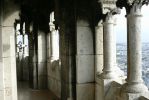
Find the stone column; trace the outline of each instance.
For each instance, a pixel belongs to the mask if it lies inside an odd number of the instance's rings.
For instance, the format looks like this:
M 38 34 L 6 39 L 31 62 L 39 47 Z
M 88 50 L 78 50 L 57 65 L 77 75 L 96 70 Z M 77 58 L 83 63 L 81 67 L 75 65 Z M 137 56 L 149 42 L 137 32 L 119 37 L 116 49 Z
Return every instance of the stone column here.
M 47 35 L 47 64 L 49 62 L 50 64 L 51 51 L 51 34 L 50 31 Z
M 55 30 L 55 26 L 53 22 L 55 21 L 54 17 L 54 13 L 53 11 L 50 15 L 50 24 L 49 22 L 50 30 L 50 42 L 51 46 L 50 44 L 51 52 L 50 56 L 51 54 L 50 60 L 54 60 L 54 47 L 53 49 L 54 43 L 54 38 Z
M 75 17 L 73 13 L 72 6 L 72 8 L 64 10 L 62 9 L 60 9 L 63 15 L 60 20 L 61 20 L 60 27 L 60 52 L 61 68 L 60 72 L 61 80 L 61 100 L 76 100 L 76 69 L 76 40 L 75 21 Z
M 50 89 L 51 83 L 50 77 L 51 79 L 50 75 L 52 74 L 50 69 L 51 65 L 51 59 L 50 61 L 51 57 L 51 41 L 50 37 L 51 39 L 50 34 L 51 34 L 50 31 L 47 35 L 47 75 L 48 73 L 47 77 L 48 81 L 47 87 L 48 85 L 48 89 Z
M 47 87 L 47 67 L 46 60 L 47 56 L 46 53 L 47 55 L 46 50 L 46 33 L 42 32 L 43 31 L 38 31 L 38 89 L 42 89 Z
M 115 9 L 113 10 L 109 13 L 107 14 L 104 22 L 103 23 L 103 28 L 104 26 L 103 30 L 104 34 L 103 38 L 104 58 L 104 62 L 103 75 L 102 73 L 103 78 L 107 79 L 111 79 L 120 77 L 120 76 L 122 77 L 124 75 L 123 70 L 122 72 L 118 66 L 117 68 L 116 55 L 116 35 L 115 28 L 114 28 L 116 24 L 116 19 L 113 14 L 116 13 L 120 13 L 120 10 L 119 9 Z
M 53 49 L 54 43 L 54 33 L 55 33 L 53 29 L 50 33 L 50 38 L 51 42 L 50 40 L 51 46 L 51 60 L 54 59 L 54 47 Z
M 29 79 L 29 74 L 28 71 L 29 73 L 28 60 L 28 43 L 27 45 L 28 41 L 28 37 L 27 32 L 26 33 L 27 28 L 24 28 L 28 25 L 25 23 L 23 24 L 23 28 L 22 41 L 22 45 L 23 51 L 21 63 L 23 73 L 22 71 L 22 78 L 24 81 L 28 81 Z
M 117 72 L 119 71 L 123 72 L 117 67 L 116 60 L 116 33 L 114 31 L 115 22 L 115 18 L 114 14 L 115 14 L 119 13 L 119 9 L 115 9 L 110 11 L 105 15 L 105 18 L 103 24 L 103 58 L 104 62 L 103 71 L 96 80 L 96 92 L 97 92 L 96 96 L 96 100 L 110 100 L 112 98 L 114 100 L 115 100 L 116 97 L 114 92 L 119 87 L 118 83 L 119 85 L 122 81 L 122 78 L 120 77 L 122 74 L 121 75 Z M 114 85 L 113 86 L 113 81 L 116 84 Z M 112 91 L 113 91 L 113 93 L 109 92 Z
M 141 9 L 142 5 L 146 3 L 148 4 L 148 1 L 143 0 L 141 1 L 131 1 L 127 2 L 130 3 L 126 5 L 125 6 L 127 12 L 127 75 L 126 84 L 123 85 L 121 89 L 121 95 L 119 95 L 118 100 L 128 100 L 129 97 L 129 100 L 140 100 L 140 97 L 143 96 L 148 97 L 149 99 L 149 93 L 148 89 L 144 84 L 142 78 L 142 56 L 141 37 L 141 17 L 142 17 L 141 13 Z M 122 7 L 124 6 L 124 5 L 121 4 L 121 2 L 117 2 L 117 6 Z
M 125 91 L 125 92 L 134 93 L 139 93 L 146 92 L 148 91 L 147 87 L 143 84 L 142 75 L 142 56 L 141 52 L 142 54 L 141 41 L 141 16 L 142 18 L 141 12 L 141 8 L 142 4 L 140 4 L 134 3 L 134 4 L 131 9 L 129 13 L 127 15 L 127 21 L 128 35 L 127 39 L 128 50 L 127 49 L 128 54 L 127 58 L 128 60 L 127 77 L 127 85 Z
M 96 53 L 95 58 L 95 67 L 96 65 L 95 73 L 96 71 L 95 76 L 98 74 L 101 74 L 102 73 L 103 65 L 103 25 L 101 20 L 96 27 L 95 40 L 95 46 L 96 44 L 95 48 L 96 46 L 95 50 L 96 48 L 95 53 Z
M 37 52 L 37 42 L 36 44 L 37 40 L 37 36 L 35 34 L 37 33 L 34 32 L 33 27 L 35 25 L 31 25 L 30 29 L 31 27 L 31 30 L 29 34 L 28 33 L 29 43 L 29 63 L 28 61 L 29 65 L 29 79 L 30 87 L 36 89 L 37 89 L 38 85 L 38 81 L 37 83 L 38 80 L 37 73 L 37 61 L 38 63 L 37 59 L 37 55 L 38 57 Z
M 58 60 L 59 58 L 59 38 L 58 33 L 59 35 L 58 30 L 52 29 L 50 33 L 51 33 L 50 36 L 51 40 L 50 38 L 51 42 L 50 41 L 51 44 L 51 60 Z
M 106 79 L 112 79 L 117 77 L 116 72 L 115 74 L 116 68 L 115 64 L 116 56 L 115 58 L 116 54 L 114 50 L 117 50 L 114 48 L 116 48 L 115 44 L 116 46 L 114 28 L 114 16 L 110 14 L 108 14 L 105 19 L 105 20 L 103 24 L 104 30 L 103 29 L 104 33 L 103 42 L 104 47 L 103 45 L 104 51 L 104 65 L 102 77 Z
M 95 100 L 99 100 L 100 96 L 99 93 L 100 93 L 98 81 L 98 77 L 96 77 L 102 73 L 103 65 L 103 21 L 99 21 L 98 25 L 96 26 L 95 41 L 95 55 L 96 53 L 95 58 L 95 79 L 96 83 L 95 88 Z

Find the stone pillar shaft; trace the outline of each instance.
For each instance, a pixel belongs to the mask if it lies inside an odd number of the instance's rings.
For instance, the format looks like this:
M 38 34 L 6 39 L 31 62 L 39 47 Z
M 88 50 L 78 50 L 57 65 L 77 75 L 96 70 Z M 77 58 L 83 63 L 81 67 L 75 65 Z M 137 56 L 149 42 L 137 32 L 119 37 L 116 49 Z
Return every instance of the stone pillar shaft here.
M 95 76 L 97 74 L 101 74 L 102 73 L 103 65 L 103 26 L 102 22 L 103 21 L 99 22 L 97 27 L 96 28 L 96 32 L 95 36 L 96 40 L 95 38 L 96 49 L 95 47 L 96 51 L 95 49 L 96 52 L 95 65 L 96 66 L 95 73 L 96 71 Z
M 53 47 L 54 45 L 54 30 L 52 30 L 50 34 L 50 39 L 51 37 L 50 41 L 51 39 L 50 43 L 51 41 L 51 59 L 53 59 L 54 53 Z
M 38 73 L 37 71 L 38 75 L 38 89 L 45 89 L 47 86 L 47 66 L 46 62 L 47 58 L 46 60 L 47 56 L 46 49 L 47 42 L 46 44 L 46 33 L 42 32 L 43 31 L 38 31 L 38 56 L 37 54 L 38 58 Z
M 129 61 L 128 66 L 129 70 L 128 68 L 128 82 L 142 82 L 142 69 L 141 67 L 142 63 L 141 58 L 142 60 L 141 50 L 142 52 L 141 47 L 141 15 L 139 14 L 129 14 L 127 17 L 128 23 L 129 24 L 128 28 L 129 26 L 128 30 L 129 28 L 128 33 L 129 31 L 128 36 L 128 61 Z
M 141 15 L 142 17 L 141 12 L 141 6 L 143 5 L 135 3 L 134 4 L 130 10 L 130 11 L 127 15 L 127 33 L 128 31 L 127 36 L 127 58 L 128 62 L 127 75 L 127 81 L 125 89 L 122 90 L 126 92 L 127 93 L 143 93 L 148 92 L 148 88 L 143 84 L 142 75 L 142 57 L 141 50 L 142 52 L 141 43 Z
M 107 18 L 106 19 L 103 25 L 104 26 L 104 30 L 102 31 L 104 31 L 103 42 L 104 46 L 103 44 L 104 52 L 104 61 L 103 76 L 105 78 L 111 78 L 115 76 L 113 76 L 114 72 L 113 74 L 114 70 L 114 61 L 113 59 L 115 55 L 113 54 L 115 49 L 113 47 L 115 42 L 113 41 L 115 41 L 114 38 L 115 40 L 114 36 L 116 36 L 112 34 L 114 34 L 114 21 L 113 16 L 111 16 Z
M 116 54 L 117 50 L 116 52 L 116 34 L 115 29 L 116 23 L 116 19 L 115 17 L 114 21 L 113 25 L 114 23 L 113 30 L 113 55 L 114 67 L 117 67 Z M 119 70 L 120 70 L 120 69 L 119 68 Z

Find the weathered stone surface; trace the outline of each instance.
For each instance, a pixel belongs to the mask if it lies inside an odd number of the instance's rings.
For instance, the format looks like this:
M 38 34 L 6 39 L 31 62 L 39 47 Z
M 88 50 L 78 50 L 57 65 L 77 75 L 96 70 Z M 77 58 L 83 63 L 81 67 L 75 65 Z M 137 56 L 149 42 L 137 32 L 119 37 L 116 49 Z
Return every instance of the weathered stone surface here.
M 60 98 L 61 96 L 61 81 L 49 76 L 48 77 L 48 87 L 56 96 Z
M 149 100 L 147 99 L 141 98 L 139 97 L 144 96 L 148 98 L 149 98 L 149 92 L 145 92 L 147 93 L 125 93 L 121 94 L 121 96 L 117 99 L 120 100 L 141 100 L 139 99 L 143 100 L 141 99 L 145 100 Z
M 142 96 L 138 99 L 141 100 L 149 100 L 149 99 L 148 99 L 145 97 Z
M 15 56 L 15 44 L 13 44 L 16 41 L 14 40 L 14 27 L 4 27 L 2 28 L 2 32 L 3 34 L 2 34 L 2 38 L 4 39 L 2 41 L 3 41 L 3 57 L 7 57 L 12 55 L 12 56 Z M 12 51 L 10 50 L 11 48 L 10 48 L 10 45 L 14 45 L 14 47 L 12 48 Z M 6 37 L 7 37 L 7 38 Z M 13 39 L 13 40 L 12 39 Z M 12 41 L 11 40 L 12 40 Z M 14 53 L 13 52 L 14 52 Z
M 102 22 L 99 22 L 98 26 L 96 26 L 95 40 L 96 50 L 95 49 L 96 54 L 103 54 L 103 26 Z
M 50 35 L 51 37 L 51 33 L 49 33 L 47 39 L 47 46 L 48 44 L 47 51 L 47 71 L 48 75 L 47 73 L 48 85 L 48 89 L 53 92 L 56 96 L 60 98 L 61 96 L 61 75 L 60 72 L 61 74 L 60 64 L 60 60 L 57 60 L 51 59 L 51 55 L 52 51 L 51 53 L 51 47 L 52 45 L 50 39 L 51 39 Z
M 97 74 L 101 74 L 103 69 L 103 25 L 101 20 L 96 27 L 95 30 L 95 55 L 96 53 L 95 58 L 95 77 Z
M 76 60 L 76 64 L 77 70 L 76 68 L 77 74 L 76 73 L 77 77 L 77 83 L 83 83 L 94 82 L 95 78 L 95 73 L 94 75 L 95 70 L 94 65 L 94 55 L 77 55 Z
M 4 90 L 1 90 L 0 88 L 0 98 L 3 100 L 4 100 Z
M 94 58 L 93 53 L 94 55 L 93 48 L 93 36 L 90 26 L 89 28 L 89 24 L 88 21 L 84 20 L 78 20 L 77 23 L 77 40 L 76 42 L 77 46 L 77 50 L 76 63 L 77 83 L 83 83 L 92 82 L 96 79 L 94 77 L 95 73 L 94 62 Z
M 6 100 L 12 100 L 14 95 L 12 93 L 12 87 L 5 87 L 4 91 L 4 95 Z
M 95 68 L 96 72 L 95 74 L 97 75 L 98 73 L 98 75 L 102 73 L 103 71 L 103 54 L 96 54 L 95 57 L 95 62 L 96 70 Z
M 39 89 L 43 89 L 47 87 L 47 64 L 46 61 L 47 55 L 46 51 L 47 53 L 46 46 L 46 34 L 44 32 L 40 31 L 38 31 L 38 64 L 37 62 L 38 66 L 38 87 Z
M 95 100 L 103 100 L 104 96 L 103 89 L 101 89 L 100 85 L 97 83 L 96 82 L 95 89 Z
M 38 78 L 38 89 L 46 89 L 47 87 L 47 75 L 39 75 Z
M 128 98 L 131 100 L 135 99 L 139 99 L 138 98 L 141 93 L 142 95 L 147 93 L 145 92 L 148 92 L 148 89 L 143 82 L 142 75 L 142 70 L 141 65 L 142 65 L 141 42 L 141 10 L 141 6 L 142 6 L 141 2 L 134 2 L 133 6 L 131 7 L 127 13 L 127 19 L 128 37 L 127 39 L 128 43 L 128 64 L 127 68 L 128 70 L 127 79 L 127 83 L 123 86 L 122 90 L 122 94 L 123 94 L 125 99 Z
M 49 62 L 47 68 L 48 66 L 48 87 L 53 93 L 54 91 L 54 95 L 55 94 L 59 97 L 60 97 L 61 89 L 61 79 L 59 65 L 59 61 L 55 62 Z M 57 64 L 52 64 L 52 63 L 56 63 Z
M 96 97 L 97 99 L 95 100 L 112 100 L 110 99 L 115 100 L 120 100 L 115 98 L 117 98 L 117 94 L 121 93 L 120 92 L 120 88 L 122 83 L 122 79 L 119 78 L 114 80 L 112 79 L 105 79 L 97 78 L 96 83 L 97 81 L 96 86 L 96 88 L 98 95 L 96 95 Z
M 77 28 L 77 52 L 78 56 L 80 54 L 93 54 L 93 35 L 91 29 L 90 30 L 89 26 L 85 25 L 88 23 L 84 21 L 78 21 L 77 24 L 78 25 Z
M 47 64 L 44 62 L 38 62 L 38 75 L 47 75 Z
M 0 75 L 0 81 L 1 79 L 0 86 L 0 90 L 3 90 L 4 85 L 3 82 L 4 81 L 3 78 L 3 65 L 1 61 L 0 63 L 0 73 L 2 73 L 2 75 Z
M 95 96 L 94 91 L 95 93 L 95 87 L 94 83 L 87 83 L 83 84 L 77 84 L 76 87 L 77 94 L 75 95 L 77 96 L 76 99 L 77 100 L 95 100 Z

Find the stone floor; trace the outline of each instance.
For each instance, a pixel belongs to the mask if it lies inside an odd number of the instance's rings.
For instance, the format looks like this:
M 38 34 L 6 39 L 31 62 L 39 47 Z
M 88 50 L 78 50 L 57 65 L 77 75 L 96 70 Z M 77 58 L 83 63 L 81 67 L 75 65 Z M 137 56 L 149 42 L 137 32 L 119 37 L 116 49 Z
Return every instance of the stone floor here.
M 27 82 L 18 82 L 18 100 L 58 100 L 60 99 L 56 98 L 57 97 L 53 95 L 55 94 L 53 94 L 48 90 L 34 90 L 30 89 Z

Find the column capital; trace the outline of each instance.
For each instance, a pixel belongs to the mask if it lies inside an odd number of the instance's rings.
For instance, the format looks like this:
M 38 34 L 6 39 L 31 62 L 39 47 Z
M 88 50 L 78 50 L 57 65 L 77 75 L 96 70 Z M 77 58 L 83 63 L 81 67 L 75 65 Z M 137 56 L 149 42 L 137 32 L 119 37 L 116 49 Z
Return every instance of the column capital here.
M 107 14 L 106 13 L 111 11 L 113 9 L 117 8 L 116 5 L 117 0 L 98 0 L 99 5 L 100 4 L 102 11 L 103 14 Z
M 114 8 L 116 9 L 110 10 L 110 12 L 108 12 L 105 14 L 103 19 L 105 23 L 106 22 L 113 23 L 114 25 L 115 22 L 114 15 L 122 13 L 121 12 L 119 8 Z
M 148 5 L 149 4 L 149 0 L 118 0 L 116 3 L 117 7 L 121 8 L 121 10 L 124 6 L 126 9 L 126 11 L 127 15 L 131 13 L 133 13 L 137 14 L 141 12 L 141 9 L 143 5 Z

